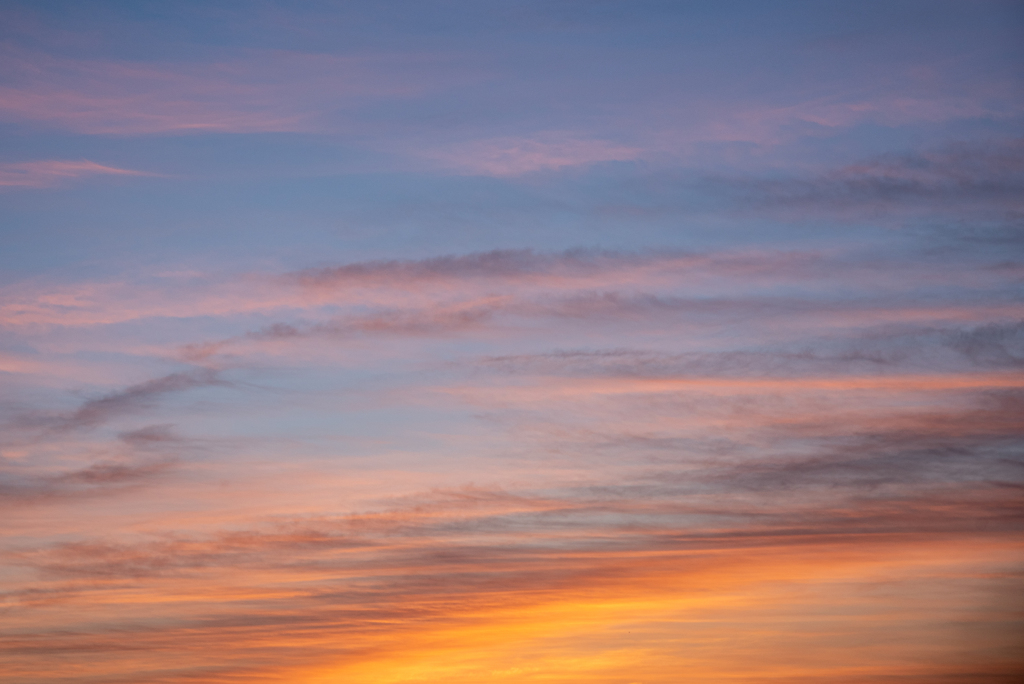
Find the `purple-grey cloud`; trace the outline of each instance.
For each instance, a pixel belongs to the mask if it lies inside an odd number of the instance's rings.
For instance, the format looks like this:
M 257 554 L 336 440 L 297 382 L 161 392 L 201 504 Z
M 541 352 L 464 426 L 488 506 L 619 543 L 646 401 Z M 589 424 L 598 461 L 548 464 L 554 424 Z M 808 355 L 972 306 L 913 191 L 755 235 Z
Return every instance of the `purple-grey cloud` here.
M 482 368 L 504 373 L 579 376 L 677 377 L 729 377 L 869 374 L 912 370 L 943 371 L 951 372 L 982 369 L 1015 369 L 1024 366 L 1024 322 L 1001 322 L 974 326 L 920 327 L 904 326 L 862 331 L 839 338 L 801 340 L 776 348 L 744 349 L 674 354 L 658 351 L 624 348 L 604 350 L 558 350 L 549 353 L 485 357 L 476 360 Z
M 870 218 L 898 215 L 941 216 L 948 222 L 969 218 L 976 224 L 979 219 L 986 218 L 1003 226 L 1019 218 L 1024 209 L 1024 139 L 1004 139 L 983 143 L 960 143 L 933 150 L 883 155 L 808 177 L 789 177 L 769 179 L 714 179 L 708 187 L 725 192 L 741 204 L 761 211 L 774 210 L 805 215 L 832 214 Z
M 174 434 L 169 425 L 154 425 L 120 434 L 118 443 L 109 446 L 107 456 L 92 456 L 92 462 L 82 467 L 55 466 L 43 459 L 0 460 L 0 499 L 6 505 L 18 505 L 26 503 L 58 502 L 76 498 L 99 496 L 152 484 L 180 465 L 184 454 L 195 450 L 195 444 Z M 39 438 L 35 443 L 45 443 L 45 438 Z
M 172 394 L 202 387 L 225 386 L 230 384 L 221 378 L 218 371 L 210 368 L 197 368 L 149 380 L 103 396 L 86 400 L 73 412 L 65 416 L 27 417 L 22 421 L 29 424 L 38 424 L 55 431 L 94 428 L 116 417 L 134 414 L 152 407 L 160 398 Z

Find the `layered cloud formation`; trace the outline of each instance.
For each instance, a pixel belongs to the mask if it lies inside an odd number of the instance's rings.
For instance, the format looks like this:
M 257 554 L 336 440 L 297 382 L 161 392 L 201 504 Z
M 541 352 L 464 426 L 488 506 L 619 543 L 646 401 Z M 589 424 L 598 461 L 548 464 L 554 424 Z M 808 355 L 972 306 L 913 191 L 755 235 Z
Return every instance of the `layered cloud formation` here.
M 48 679 L 71 677 L 70 661 L 107 680 L 181 681 L 478 681 L 482 678 L 669 682 L 682 667 L 708 681 L 798 679 L 860 682 L 885 674 L 921 683 L 945 677 L 1010 682 L 1015 666 L 1011 566 L 1020 523 L 1020 456 L 1024 312 L 1012 295 L 1016 272 L 913 257 L 899 263 L 851 253 L 626 253 L 579 250 L 560 253 L 509 251 L 339 265 L 286 273 L 163 281 L 159 286 L 77 285 L 72 292 L 21 289 L 5 320 L 8 332 L 47 349 L 7 356 L 8 376 L 43 393 L 34 404 L 8 404 L 3 482 L 18 579 L 6 597 L 11 628 L 6 666 L 24 680 L 46 659 Z M 168 370 L 146 379 L 135 360 L 119 388 L 94 386 L 87 349 L 150 361 Z M 75 403 L 46 388 L 52 362 L 95 387 Z M 63 511 L 67 522 L 39 537 L 42 511 Z M 962 599 L 936 604 L 932 593 L 952 590 Z M 75 614 L 54 633 L 53 616 Z
M 5 249 L 0 251 L 0 679 L 13 684 L 425 684 L 444 683 L 745 684 L 1011 684 L 1022 673 L 1021 537 L 1024 509 L 1023 98 L 1016 3 L 900 0 L 867 4 L 591 2 L 225 3 L 14 3 L 0 11 L 0 183 Z

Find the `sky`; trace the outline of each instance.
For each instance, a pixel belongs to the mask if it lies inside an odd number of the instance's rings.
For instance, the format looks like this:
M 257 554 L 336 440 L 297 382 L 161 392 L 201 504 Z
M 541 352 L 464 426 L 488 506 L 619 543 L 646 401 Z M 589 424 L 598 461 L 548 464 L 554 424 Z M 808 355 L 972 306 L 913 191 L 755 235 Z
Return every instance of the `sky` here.
M 16 684 L 1012 684 L 1024 670 L 1024 2 L 996 0 L 585 0 L 178 0 L 0 0 L 0 682 Z

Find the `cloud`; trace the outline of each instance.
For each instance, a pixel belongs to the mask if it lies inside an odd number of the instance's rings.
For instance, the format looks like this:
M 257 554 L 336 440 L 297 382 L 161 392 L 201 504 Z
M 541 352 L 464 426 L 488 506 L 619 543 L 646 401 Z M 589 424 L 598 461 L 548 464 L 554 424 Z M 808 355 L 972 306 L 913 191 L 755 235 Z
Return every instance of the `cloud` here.
M 757 440 L 756 448 L 699 449 L 693 441 L 675 458 L 644 459 L 651 446 L 627 432 L 617 434 L 634 467 L 626 475 L 591 469 L 585 478 L 550 479 L 529 485 L 475 485 L 422 491 L 379 501 L 376 508 L 350 514 L 279 517 L 258 528 L 228 530 L 204 537 L 173 537 L 138 543 L 115 542 L 61 543 L 25 557 L 29 562 L 61 575 L 147 576 L 218 567 L 258 567 L 315 572 L 350 568 L 366 579 L 379 570 L 381 582 L 394 588 L 423 579 L 392 574 L 396 567 L 425 568 L 428 575 L 458 566 L 490 576 L 492 562 L 531 570 L 534 558 L 547 558 L 555 569 L 564 566 L 586 570 L 605 553 L 614 558 L 657 548 L 664 551 L 779 543 L 779 536 L 815 543 L 835 535 L 886 534 L 897 532 L 947 533 L 980 529 L 1012 531 L 1024 524 L 1018 499 L 1024 476 L 1019 445 L 1024 397 L 1019 389 L 970 391 L 961 403 L 931 410 L 904 410 L 880 422 L 876 413 L 855 418 L 846 416 L 842 425 L 788 408 L 789 418 L 760 425 L 753 415 L 748 433 L 736 438 Z M 131 479 L 129 469 L 103 462 L 53 479 L 62 484 L 106 484 Z M 121 435 L 125 443 L 173 441 L 166 426 L 151 426 Z M 616 434 L 617 425 L 607 424 L 603 434 L 595 434 L 591 446 Z
M 79 408 L 69 415 L 43 419 L 41 422 L 52 430 L 61 431 L 95 427 L 119 416 L 132 414 L 153 406 L 156 400 L 166 395 L 197 388 L 215 386 L 224 386 L 230 384 L 219 377 L 218 371 L 208 368 L 198 368 L 193 370 L 175 373 L 134 385 L 124 389 L 98 398 L 86 400 Z M 147 438 L 147 433 L 128 433 L 136 441 Z M 149 439 L 160 436 L 156 432 L 148 434 Z
M 372 261 L 336 266 L 305 269 L 288 273 L 204 274 L 154 276 L 145 274 L 132 281 L 50 285 L 27 282 L 8 287 L 0 311 L 0 324 L 13 327 L 46 325 L 81 326 L 109 324 L 144 318 L 170 317 L 227 316 L 284 309 L 307 310 L 327 305 L 384 306 L 441 297 L 478 297 L 476 289 L 493 287 L 494 282 L 505 287 L 579 287 L 590 283 L 629 282 L 664 271 L 694 268 L 758 270 L 758 257 L 736 254 L 733 267 L 727 254 L 718 266 L 715 257 L 677 253 L 637 254 L 580 249 L 551 254 L 525 250 L 504 250 L 412 260 Z M 798 257 L 780 257 L 793 267 Z M 762 269 L 771 269 L 768 256 Z
M 119 435 L 120 440 L 138 449 L 151 449 L 160 447 L 164 445 L 180 442 L 180 438 L 173 434 L 171 424 L 158 424 L 124 432 Z
M 157 174 L 140 171 L 123 169 L 101 165 L 87 160 L 73 161 L 63 161 L 52 160 L 28 162 L 0 164 L 0 186 L 41 188 L 55 186 L 67 180 L 98 175 L 140 176 L 153 176 Z
M 19 560 L 54 576 L 119 579 L 205 573 L 212 569 L 275 569 L 292 573 L 328 573 L 318 593 L 351 579 L 358 580 L 352 591 L 386 599 L 388 594 L 435 592 L 473 593 L 522 574 L 534 583 L 544 575 L 559 585 L 570 577 L 591 575 L 606 559 L 614 564 L 656 550 L 670 555 L 704 549 L 741 549 L 796 544 L 832 544 L 840 537 L 915 532 L 923 535 L 978 531 L 1010 533 L 1020 528 L 1021 462 L 1007 464 L 977 448 L 960 450 L 970 440 L 953 437 L 945 460 L 936 461 L 919 452 L 877 452 L 880 434 L 857 437 L 876 446 L 876 453 L 856 456 L 857 444 L 850 440 L 841 450 L 798 461 L 791 459 L 725 466 L 708 461 L 703 468 L 649 471 L 638 479 L 613 483 L 603 481 L 530 490 L 467 487 L 403 497 L 384 510 L 339 517 L 294 518 L 262 528 L 227 531 L 203 537 L 174 537 L 129 543 L 101 541 L 63 543 L 21 552 Z M 894 434 L 894 446 L 916 448 L 908 433 Z M 880 485 L 921 484 L 917 491 Z M 453 586 L 444 576 L 456 573 L 463 583 Z M 993 477 L 993 467 L 1001 469 L 1006 478 Z
M 504 177 L 515 176 L 542 171 L 555 171 L 571 167 L 589 166 L 597 163 L 615 161 L 633 161 L 645 157 L 645 150 L 604 140 L 580 138 L 569 134 L 545 133 L 532 137 L 515 138 L 511 137 L 493 138 L 453 144 L 443 149 L 424 152 L 424 156 L 436 162 L 443 168 L 467 174 Z
M 919 213 L 1003 217 L 1024 212 L 1024 140 L 1010 139 L 979 143 L 959 143 L 941 149 L 898 155 L 894 154 L 881 156 L 824 173 L 809 179 L 792 178 L 779 180 L 724 181 L 751 193 L 748 199 L 756 206 L 832 212 L 862 216 L 897 211 L 915 211 Z
M 1024 112 L 1021 101 L 992 102 L 989 96 L 1000 87 L 987 82 L 980 87 L 976 84 L 959 84 L 952 86 L 961 92 L 956 95 L 941 91 L 906 93 L 877 91 L 865 97 L 863 93 L 840 93 L 779 107 L 775 106 L 748 107 L 743 103 L 722 111 L 716 119 L 708 123 L 703 133 L 706 140 L 753 142 L 760 145 L 773 146 L 792 141 L 800 133 L 820 134 L 821 129 L 842 129 L 867 124 L 891 127 L 969 119 L 1012 119 Z M 1008 83 L 1002 83 L 1005 93 L 1014 87 Z
M 689 298 L 641 293 L 583 292 L 531 297 L 493 295 L 453 302 L 440 301 L 413 308 L 382 308 L 372 313 L 337 317 L 318 323 L 274 323 L 237 337 L 182 346 L 185 361 L 202 362 L 238 343 L 249 342 L 302 340 L 312 338 L 339 339 L 361 337 L 423 338 L 453 338 L 475 334 L 526 332 L 538 324 L 550 331 L 588 331 L 630 322 L 661 330 L 687 324 L 691 331 L 762 325 L 767 321 L 787 319 L 794 332 L 800 324 L 804 331 L 821 332 L 853 326 L 882 326 L 903 321 L 946 323 L 1020 313 L 1019 307 L 1012 305 L 985 310 L 969 306 L 918 307 L 892 300 L 871 299 L 840 302 L 797 297 Z M 758 373 L 756 361 L 769 366 L 825 370 L 829 363 L 828 352 L 816 359 L 813 353 L 797 351 L 769 353 L 738 352 L 715 357 L 697 354 L 677 357 L 676 362 L 697 372 L 703 363 L 706 374 L 717 370 L 731 375 L 746 369 Z M 987 341 L 981 328 L 972 335 L 952 333 L 945 347 L 965 350 L 964 354 L 992 367 L 1017 366 L 1016 353 L 994 339 Z M 865 342 L 865 351 L 837 352 L 831 363 L 834 372 L 838 361 L 878 369 L 889 354 L 892 363 L 903 353 L 896 348 L 871 352 Z M 1012 347 L 1018 342 L 1012 331 L 1003 336 Z M 998 324 L 990 330 L 998 337 Z
M 439 59 L 421 55 L 340 56 L 279 51 L 249 51 L 246 55 L 215 63 L 149 63 L 107 60 L 72 60 L 8 47 L 4 50 L 7 81 L 0 89 L 0 118 L 7 121 L 31 122 L 88 134 L 132 135 L 200 132 L 309 132 L 330 129 L 329 113 L 378 100 L 416 96 L 441 84 L 465 79 L 453 69 L 442 73 L 429 70 Z
M 232 385 L 221 377 L 221 372 L 215 368 L 202 367 L 163 376 L 81 402 L 76 410 L 62 413 L 40 410 L 7 410 L 14 415 L 6 424 L 8 434 L 33 434 L 29 441 L 42 441 L 62 438 L 71 432 L 92 430 L 117 419 L 138 414 L 157 405 L 159 400 L 169 395 L 199 388 Z M 156 448 L 162 444 L 177 441 L 165 425 L 155 425 L 144 428 L 122 432 L 118 438 L 137 449 Z
M 425 310 L 401 311 L 387 311 L 365 316 L 357 316 L 326 323 L 316 324 L 301 329 L 288 324 L 278 323 L 248 334 L 246 338 L 258 340 L 271 339 L 276 340 L 303 337 L 325 336 L 338 337 L 357 333 L 379 335 L 417 336 L 422 335 L 435 335 L 446 336 L 480 327 L 493 317 L 494 313 L 502 308 L 500 301 L 488 304 L 474 304 L 469 306 L 439 307 Z
M 827 468 L 782 461 L 776 470 L 725 469 L 712 463 L 701 473 L 652 474 L 648 479 L 523 489 L 468 487 L 409 495 L 378 511 L 342 516 L 298 517 L 248 529 L 116 539 L 100 534 L 86 540 L 12 549 L 8 557 L 35 573 L 33 591 L 8 595 L 8 615 L 21 616 L 41 599 L 89 618 L 77 627 L 23 629 L 7 641 L 9 653 L 91 652 L 90 669 L 112 681 L 113 668 L 140 648 L 169 681 L 186 676 L 214 682 L 263 676 L 269 681 L 303 680 L 312 665 L 326 677 L 346 673 L 346 681 L 401 680 L 401 665 L 409 659 L 432 679 L 445 661 L 458 682 L 477 681 L 476 663 L 461 663 L 454 650 L 473 651 L 489 671 L 508 671 L 517 663 L 499 648 L 506 643 L 543 672 L 580 676 L 576 658 L 609 655 L 600 633 L 620 647 L 627 633 L 662 628 L 675 646 L 681 624 L 701 624 L 712 644 L 701 647 L 718 674 L 735 652 L 734 623 L 773 625 L 766 633 L 782 637 L 750 652 L 765 657 L 775 648 L 807 647 L 806 627 L 881 631 L 901 634 L 900 652 L 952 638 L 945 630 L 925 635 L 910 624 L 922 609 L 936 610 L 936 604 L 908 589 L 1013 592 L 1010 583 L 978 574 L 1006 538 L 1020 528 L 1018 492 L 983 482 L 962 481 L 955 468 L 939 468 L 949 486 L 918 494 L 884 490 L 863 497 L 864 473 L 876 471 L 895 483 L 918 471 L 937 472 L 922 459 L 850 461 L 855 445 Z M 903 592 L 905 617 L 851 621 L 841 607 L 856 605 L 860 616 L 892 608 L 875 594 L 883 587 Z M 627 659 L 634 667 L 665 659 L 662 675 L 681 665 L 658 641 Z M 112 616 L 103 609 L 126 595 L 144 603 L 130 615 Z M 859 659 L 859 671 L 891 672 L 891 665 L 875 650 L 871 662 Z M 788 605 L 794 634 L 779 628 L 780 605 Z M 793 497 L 793 487 L 818 488 L 821 496 Z M 950 534 L 968 535 L 973 540 L 950 550 Z M 958 602 L 938 615 L 973 614 Z M 136 637 L 127 649 L 121 635 L 130 625 Z M 771 497 L 772 506 L 748 496 L 752 490 Z M 698 634 L 687 631 L 688 644 L 702 643 Z M 573 634 L 582 634 L 586 647 L 574 645 Z M 1005 634 L 993 643 L 1008 644 L 1015 636 Z M 990 612 L 971 629 L 998 617 Z
M 646 296 L 648 308 L 674 300 L 706 301 L 709 311 L 713 302 L 741 302 L 756 287 L 763 302 L 780 293 L 793 299 L 822 300 L 820 278 L 829 277 L 830 293 L 841 287 L 862 295 L 864 307 L 874 296 L 875 306 L 907 289 L 907 275 L 912 272 L 918 282 L 933 286 L 971 281 L 972 289 L 996 288 L 1005 280 L 1005 274 L 992 269 L 936 269 L 933 259 L 926 261 L 910 255 L 828 254 L 812 252 L 751 251 L 692 253 L 676 251 L 634 252 L 577 249 L 551 253 L 528 250 L 502 250 L 410 260 L 371 261 L 298 270 L 288 273 L 157 275 L 140 274 L 129 280 L 66 285 L 26 282 L 6 287 L 0 309 L 0 324 L 12 329 L 48 326 L 81 327 L 157 318 L 192 319 L 210 315 L 226 322 L 245 315 L 284 313 L 321 321 L 341 310 L 386 312 L 443 307 L 462 309 L 507 297 L 532 302 L 563 300 L 567 316 L 572 298 L 576 309 L 622 306 L 631 297 L 636 308 Z M 995 308 L 1005 299 L 986 294 Z
M 5 507 L 18 506 L 28 503 L 57 503 L 79 498 L 105 496 L 152 483 L 177 465 L 174 459 L 151 459 L 132 461 L 99 461 L 81 469 L 48 475 L 26 472 L 24 468 L 14 469 L 7 467 L 0 469 L 0 497 Z
M 1024 511 L 1013 500 L 1015 491 L 1024 487 L 1024 463 L 1018 450 L 1022 432 L 1018 417 L 1024 406 L 1024 395 L 1017 389 L 975 393 L 973 405 L 957 411 L 907 413 L 886 424 L 869 421 L 853 423 L 835 431 L 817 421 L 766 429 L 771 444 L 762 458 L 729 466 L 710 465 L 708 469 L 717 485 L 730 490 L 747 488 L 776 495 L 786 491 L 801 492 L 801 500 L 810 502 L 816 498 L 808 492 L 824 487 L 835 503 L 847 492 L 860 490 L 876 502 L 889 498 L 902 504 L 915 498 L 931 501 L 938 510 L 945 505 L 966 509 L 960 514 L 974 526 L 987 524 L 1015 526 L 1024 523 Z M 969 494 L 961 501 L 958 494 L 979 488 L 990 491 L 992 509 Z M 897 522 L 899 514 L 893 509 L 881 523 Z M 941 526 L 951 521 L 934 521 Z
M 620 655 L 630 671 L 652 666 L 663 682 L 679 671 L 679 629 L 719 675 L 736 654 L 735 624 L 758 625 L 758 646 L 742 646 L 754 661 L 806 651 L 811 633 L 834 675 L 835 647 L 828 634 L 867 638 L 871 634 L 900 635 L 900 653 L 946 653 L 959 636 L 948 627 L 970 615 L 972 630 L 1006 627 L 999 612 L 977 608 L 979 593 L 1001 600 L 1016 593 L 996 567 L 1015 558 L 1011 545 L 1021 528 L 1020 392 L 975 392 L 941 410 L 923 410 L 890 387 L 861 398 L 872 411 L 857 422 L 831 404 L 803 417 L 792 393 L 763 386 L 760 394 L 783 416 L 758 427 L 753 405 L 733 389 L 725 394 L 753 437 L 668 406 L 675 430 L 694 425 L 735 438 L 737 447 L 702 450 L 692 441 L 676 455 L 632 437 L 651 405 L 619 405 L 620 422 L 596 421 L 563 396 L 548 399 L 604 433 L 591 435 L 582 474 L 548 471 L 530 481 L 413 491 L 346 514 L 320 510 L 198 527 L 190 516 L 164 518 L 162 528 L 88 532 L 76 538 L 10 542 L 6 554 L 23 578 L 4 600 L 5 616 L 18 626 L 5 640 L 5 658 L 29 664 L 57 653 L 89 653 L 88 665 L 70 673 L 58 658 L 54 676 L 118 680 L 121 666 L 138 679 L 137 653 L 154 680 L 251 681 L 408 681 L 406 665 L 423 674 L 418 681 L 478 682 L 482 672 L 508 672 L 525 658 L 555 681 L 579 681 L 579 661 L 596 662 L 594 675 L 608 676 L 610 657 Z M 132 478 L 106 461 L 59 475 L 50 487 L 118 487 Z M 921 656 L 920 682 L 930 673 L 958 671 L 977 659 L 976 643 L 1009 645 L 1019 634 L 974 633 L 971 654 L 954 657 L 954 665 Z M 173 435 L 156 425 L 121 434 L 126 445 L 159 446 Z M 881 651 L 856 654 L 858 673 L 891 673 L 893 665 Z M 107 398 L 178 390 L 190 383 L 181 379 L 137 385 Z M 76 615 L 76 625 L 47 623 L 39 602 Z M 643 652 L 622 654 L 625 634 L 649 631 Z M 966 338 L 1004 343 L 1009 331 L 967 330 Z M 603 468 L 594 453 L 617 448 L 619 468 Z M 244 490 L 219 503 L 231 506 L 254 495 Z M 936 590 L 960 598 L 936 608 Z M 889 591 L 902 596 L 896 617 Z
M 998 569 L 1017 561 L 1011 540 L 1019 535 L 1021 310 L 1012 294 L 1013 268 L 987 269 L 931 256 L 842 252 L 652 252 L 500 250 L 420 259 L 360 262 L 280 273 L 166 276 L 61 287 L 27 283 L 9 289 L 7 334 L 41 359 L 100 348 L 165 362 L 177 345 L 203 364 L 90 397 L 67 410 L 53 410 L 67 381 L 63 373 L 11 427 L 23 440 L 4 452 L 0 481 L 17 537 L 4 542 L 15 580 L 5 597 L 5 672 L 28 671 L 53 661 L 52 678 L 134 682 L 143 671 L 148 681 L 397 682 L 475 684 L 501 671 L 503 679 L 666 681 L 698 666 L 679 655 L 680 634 L 713 673 L 736 660 L 735 624 L 779 640 L 742 648 L 751 664 L 811 652 L 823 680 L 837 681 L 836 650 L 884 633 L 921 662 L 918 681 L 980 661 L 975 654 L 949 656 L 949 643 L 1009 643 L 1015 636 L 955 632 L 966 616 L 995 630 L 1002 617 L 978 598 L 1017 595 Z M 168 398 L 230 383 L 223 368 L 243 368 L 277 388 L 256 396 L 239 383 L 232 404 L 182 412 Z M 169 430 L 172 421 L 193 433 L 261 434 L 190 459 L 194 444 Z M 880 645 L 855 654 L 860 674 L 890 674 L 894 663 Z M 39 510 L 65 521 L 35 538 Z M 73 673 L 56 654 L 88 654 L 88 663 Z M 623 649 L 637 632 L 646 634 L 642 650 Z M 936 592 L 957 597 L 934 614 Z M 110 509 L 124 522 L 108 527 Z
M 558 253 L 544 253 L 529 249 L 516 250 L 498 250 L 460 255 L 448 255 L 417 260 L 374 261 L 337 266 L 306 269 L 289 274 L 284 278 L 310 288 L 330 287 L 419 285 L 436 281 L 477 279 L 498 280 L 565 278 L 586 279 L 616 271 L 639 269 L 652 266 L 668 266 L 700 261 L 703 257 L 681 253 L 625 253 L 606 250 L 573 249 Z
M 40 454 L 11 459 L 0 456 L 0 498 L 7 507 L 31 503 L 57 503 L 75 499 L 103 496 L 126 491 L 154 483 L 180 464 L 183 452 L 195 450 L 195 445 L 173 433 L 170 425 L 154 425 L 120 434 L 118 444 L 108 446 L 99 452 L 74 453 L 82 450 L 83 445 L 65 442 L 49 443 L 44 439 L 34 440 L 34 447 L 47 446 L 52 449 L 39 449 Z
M 802 339 L 798 343 L 773 349 L 745 350 L 675 354 L 641 349 L 563 350 L 542 354 L 483 357 L 476 362 L 484 368 L 502 373 L 575 376 L 678 377 L 723 377 L 860 375 L 912 370 L 960 372 L 981 369 L 1015 369 L 1024 366 L 1024 321 L 966 326 L 934 327 L 889 326 L 835 339 Z
M 0 669 L 11 681 L 80 684 L 413 684 L 678 682 L 808 683 L 1010 681 L 1021 665 L 1020 592 L 1024 327 L 1013 235 L 992 232 L 991 249 L 949 251 L 935 241 L 878 238 L 890 215 L 983 229 L 1022 214 L 1021 143 L 991 142 L 876 157 L 837 168 L 722 181 L 717 187 L 757 217 L 744 227 L 710 213 L 648 226 L 671 243 L 800 240 L 779 214 L 825 217 L 810 249 L 489 251 L 323 264 L 316 268 L 238 273 L 128 265 L 120 276 L 81 282 L 70 271 L 4 286 L 0 305 L 2 384 Z M 11 49 L 3 53 L 0 119 L 20 130 L 47 128 L 89 135 L 302 132 L 392 155 L 396 167 L 536 182 L 532 199 L 560 191 L 540 182 L 604 165 L 568 190 L 585 205 L 598 194 L 650 197 L 651 188 L 619 184 L 625 167 L 687 164 L 732 152 L 765 168 L 907 136 L 923 139 L 953 130 L 1007 130 L 1020 108 L 1001 112 L 976 89 L 938 72 L 935 87 L 895 94 L 921 45 L 886 47 L 906 32 L 876 33 L 878 17 L 866 12 L 861 59 L 819 58 L 793 47 L 837 23 L 828 9 L 793 24 L 767 8 L 743 43 L 732 11 L 703 31 L 700 11 L 685 53 L 676 50 L 687 16 L 649 21 L 651 41 L 619 40 L 620 26 L 559 28 L 525 54 L 522 33 L 497 16 L 462 44 L 466 18 L 409 2 L 364 14 L 356 2 L 321 27 L 322 11 L 269 2 L 252 22 L 226 7 L 192 3 L 182 12 L 144 6 L 132 21 L 158 20 L 161 39 L 217 41 L 220 47 L 191 46 L 190 61 L 71 60 Z M 40 161 L 2 168 L 23 188 L 136 173 L 89 161 Z M 445 45 L 446 55 L 316 55 L 238 49 L 254 39 L 356 50 L 364 34 L 375 44 Z M 169 55 L 110 20 L 96 36 L 72 35 L 59 49 Z M 766 16 L 777 24 L 775 52 L 756 39 Z M 488 83 L 438 92 L 473 80 L 476 62 L 496 71 Z M 597 215 L 588 240 L 615 233 Z M 616 3 L 633 21 L 652 8 Z M 860 221 L 840 237 L 834 216 Z M 522 126 L 536 109 L 552 126 Z M 743 49 L 775 55 L 759 65 Z M 556 9 L 579 15 L 575 0 Z

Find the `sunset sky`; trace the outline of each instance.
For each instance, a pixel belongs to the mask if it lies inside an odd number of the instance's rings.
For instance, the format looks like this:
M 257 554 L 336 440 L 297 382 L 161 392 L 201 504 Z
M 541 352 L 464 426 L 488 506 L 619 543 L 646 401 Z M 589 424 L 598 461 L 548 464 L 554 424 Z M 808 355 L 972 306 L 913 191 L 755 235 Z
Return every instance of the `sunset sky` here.
M 32 684 L 1016 684 L 1024 668 L 1024 2 L 1005 0 L 0 0 L 0 683 Z

